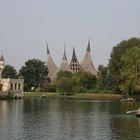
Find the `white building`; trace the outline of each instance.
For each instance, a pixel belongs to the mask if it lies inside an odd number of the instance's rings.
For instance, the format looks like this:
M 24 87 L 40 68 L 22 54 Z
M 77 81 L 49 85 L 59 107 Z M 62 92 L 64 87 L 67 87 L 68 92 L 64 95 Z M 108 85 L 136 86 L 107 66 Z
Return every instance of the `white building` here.
M 5 66 L 5 61 L 3 56 L 0 56 L 0 95 L 6 95 L 10 92 L 13 93 L 13 97 L 18 97 L 16 98 L 23 97 L 24 93 L 24 79 L 17 79 L 5 78 L 1 78 L 2 72 Z

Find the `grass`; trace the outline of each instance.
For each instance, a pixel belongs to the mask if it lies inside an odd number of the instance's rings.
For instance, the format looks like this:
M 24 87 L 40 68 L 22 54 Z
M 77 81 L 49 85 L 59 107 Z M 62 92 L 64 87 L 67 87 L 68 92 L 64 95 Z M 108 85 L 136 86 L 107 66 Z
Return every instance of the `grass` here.
M 67 96 L 62 95 L 56 92 L 57 93 L 42 92 L 25 92 L 24 97 L 25 98 L 37 98 L 43 96 L 41 95 L 45 95 L 49 98 L 66 98 L 81 99 L 121 99 L 122 97 L 122 95 L 116 94 L 112 94 L 96 93 L 77 93 L 71 96 L 67 95 Z

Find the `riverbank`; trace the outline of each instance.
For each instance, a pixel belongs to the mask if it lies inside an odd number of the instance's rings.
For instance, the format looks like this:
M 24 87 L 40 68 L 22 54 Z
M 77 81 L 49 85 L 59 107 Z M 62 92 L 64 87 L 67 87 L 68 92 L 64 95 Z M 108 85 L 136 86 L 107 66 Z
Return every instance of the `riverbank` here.
M 48 98 L 65 98 L 80 99 L 121 99 L 122 97 L 122 95 L 118 94 L 111 94 L 97 93 L 99 94 L 95 93 L 77 93 L 74 95 L 70 96 L 66 95 L 68 96 L 60 95 L 59 93 L 55 93 L 41 92 L 25 92 L 24 97 L 25 98 L 40 98 L 42 96 L 46 96 Z

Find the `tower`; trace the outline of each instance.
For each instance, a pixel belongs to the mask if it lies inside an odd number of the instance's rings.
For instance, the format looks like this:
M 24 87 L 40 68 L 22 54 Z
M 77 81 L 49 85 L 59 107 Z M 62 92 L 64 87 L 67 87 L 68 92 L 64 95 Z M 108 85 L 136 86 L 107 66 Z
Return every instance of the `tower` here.
M 82 71 L 82 67 L 80 65 L 76 56 L 75 49 L 73 47 L 73 51 L 72 58 L 70 64 L 70 68 L 73 72 L 77 72 Z
M 54 80 L 52 78 L 55 73 L 57 69 L 57 67 L 54 62 L 51 56 L 48 46 L 48 43 L 47 46 L 47 63 L 48 71 L 49 71 L 48 75 L 51 81 Z
M 2 77 L 2 72 L 5 66 L 5 61 L 3 55 L 1 55 L 0 58 L 0 80 Z
M 86 53 L 84 57 L 84 58 L 81 63 L 81 66 L 83 70 L 84 71 L 88 72 L 96 76 L 97 78 L 97 72 L 94 66 L 91 55 L 90 48 L 90 41 L 89 39 L 88 44 L 86 51 Z
M 64 53 L 61 64 L 59 68 L 60 71 L 67 71 L 71 72 L 71 70 L 66 56 L 65 44 L 64 47 Z

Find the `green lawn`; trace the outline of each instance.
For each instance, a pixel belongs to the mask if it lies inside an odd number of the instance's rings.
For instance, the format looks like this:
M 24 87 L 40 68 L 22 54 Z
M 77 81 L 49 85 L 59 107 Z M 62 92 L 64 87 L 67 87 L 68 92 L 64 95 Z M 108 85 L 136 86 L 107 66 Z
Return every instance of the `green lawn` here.
M 24 98 L 33 98 L 42 97 L 40 96 L 45 95 L 49 98 L 67 98 L 82 99 L 121 99 L 122 96 L 118 94 L 107 94 L 97 93 L 99 94 L 95 93 L 76 93 L 75 95 L 69 96 L 60 95 L 60 94 L 56 92 L 57 93 L 42 92 L 25 92 L 24 94 Z

